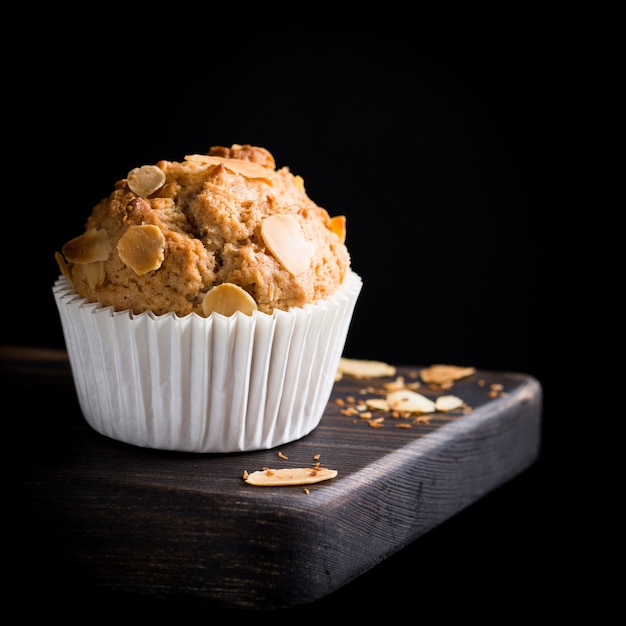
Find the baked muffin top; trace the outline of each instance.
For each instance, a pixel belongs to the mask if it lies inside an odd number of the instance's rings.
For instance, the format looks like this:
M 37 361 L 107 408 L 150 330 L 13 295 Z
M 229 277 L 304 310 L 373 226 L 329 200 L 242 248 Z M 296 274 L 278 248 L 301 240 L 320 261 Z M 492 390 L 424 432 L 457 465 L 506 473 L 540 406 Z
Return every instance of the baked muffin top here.
M 158 315 L 170 312 L 183 316 L 193 312 L 206 317 L 214 311 L 228 315 L 239 309 L 248 314 L 257 309 L 265 313 L 299 307 L 327 298 L 337 290 L 350 266 L 350 257 L 345 244 L 345 216 L 332 216 L 308 197 L 302 178 L 285 167 L 277 169 L 273 155 L 263 147 L 235 144 L 230 147 L 214 146 L 205 154 L 187 155 L 182 162 L 164 161 L 135 168 L 114 185 L 113 192 L 94 207 L 86 222 L 84 233 L 67 242 L 55 256 L 61 270 L 80 296 L 118 311 L 129 310 L 137 314 L 148 310 Z

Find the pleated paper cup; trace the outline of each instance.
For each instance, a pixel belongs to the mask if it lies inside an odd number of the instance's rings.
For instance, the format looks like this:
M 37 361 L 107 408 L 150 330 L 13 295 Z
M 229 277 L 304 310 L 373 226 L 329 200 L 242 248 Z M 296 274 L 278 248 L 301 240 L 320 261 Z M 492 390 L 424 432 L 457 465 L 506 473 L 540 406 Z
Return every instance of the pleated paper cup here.
M 136 446 L 166 450 L 205 453 L 225 453 L 267 449 L 302 438 L 317 427 L 328 403 L 362 282 L 356 273 L 350 270 L 334 296 L 320 302 L 268 315 L 258 311 L 250 316 L 240 313 L 227 317 L 214 313 L 206 319 L 194 313 L 180 318 L 173 314 L 157 316 L 149 312 L 136 315 L 129 311 L 118 312 L 80 297 L 66 278 L 60 277 L 53 287 L 80 407 L 88 424 L 101 435 Z

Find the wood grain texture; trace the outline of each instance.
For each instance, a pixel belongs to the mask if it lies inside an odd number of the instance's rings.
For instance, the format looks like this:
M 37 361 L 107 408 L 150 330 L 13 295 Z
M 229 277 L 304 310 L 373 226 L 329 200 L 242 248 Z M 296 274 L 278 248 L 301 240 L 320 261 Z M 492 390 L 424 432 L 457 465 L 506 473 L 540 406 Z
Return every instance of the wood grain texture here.
M 482 371 L 455 384 L 452 391 L 473 408 L 471 413 L 434 414 L 429 423 L 398 429 L 388 416 L 382 428 L 371 428 L 364 419 L 343 414 L 334 400 L 359 395 L 368 384 L 380 387 L 381 382 L 346 378 L 336 383 L 320 427 L 302 439 L 272 450 L 221 455 L 166 452 L 130 446 L 99 435 L 84 422 L 73 389 L 70 370 L 64 355 L 21 353 L 21 358 L 2 350 L 2 374 L 5 397 L 13 398 L 17 418 L 11 421 L 11 440 L 21 444 L 10 456 L 9 494 L 17 509 L 16 523 L 22 530 L 15 549 L 26 536 L 47 549 L 58 566 L 92 587 L 162 598 L 186 596 L 228 607 L 270 609 L 303 605 L 330 594 L 529 467 L 539 457 L 542 390 L 535 378 L 516 373 Z M 338 470 L 337 478 L 303 488 L 298 486 L 272 488 L 251 486 L 242 481 L 243 472 L 269 467 L 303 467 L 311 464 L 318 453 L 323 466 Z M 490 383 L 502 384 L 504 393 L 492 399 L 487 393 Z M 408 378 L 419 367 L 398 367 L 398 373 Z

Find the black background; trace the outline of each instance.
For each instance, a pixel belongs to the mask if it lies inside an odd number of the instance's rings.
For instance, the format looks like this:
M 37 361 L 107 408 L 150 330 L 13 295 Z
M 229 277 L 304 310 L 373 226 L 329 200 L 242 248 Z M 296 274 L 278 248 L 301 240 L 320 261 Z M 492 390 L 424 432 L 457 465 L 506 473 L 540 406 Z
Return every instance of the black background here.
M 484 369 L 523 372 L 536 377 L 544 387 L 543 449 L 535 466 L 331 597 L 294 614 L 329 615 L 338 608 L 435 605 L 445 612 L 461 609 L 474 616 L 496 613 L 495 597 L 529 614 L 555 593 L 550 582 L 560 566 L 554 545 L 557 509 L 553 497 L 559 426 L 552 408 L 553 194 L 551 175 L 555 48 L 559 40 L 542 15 L 459 15 L 453 20 L 389 11 L 356 12 L 289 9 L 239 9 L 206 5 L 202 10 L 185 7 L 151 8 L 141 19 L 110 11 L 66 19 L 58 13 L 38 13 L 38 24 L 53 23 L 54 28 L 27 28 L 19 24 L 22 44 L 37 53 L 5 68 L 11 95 L 6 101 L 14 127 L 5 142 L 5 157 L 10 163 L 10 179 L 5 181 L 5 272 L 2 344 L 65 347 L 51 289 L 58 272 L 53 253 L 81 231 L 91 208 L 133 167 L 233 143 L 248 143 L 269 148 L 277 162 L 303 177 L 309 196 L 333 215 L 345 214 L 353 269 L 362 276 L 364 285 L 344 352 L 346 356 L 407 364 L 451 363 Z M 124 598 L 118 600 L 143 611 L 192 611 L 193 605 Z M 117 601 L 81 590 L 91 600 L 115 606 Z M 201 607 L 207 618 L 219 611 L 212 607 Z

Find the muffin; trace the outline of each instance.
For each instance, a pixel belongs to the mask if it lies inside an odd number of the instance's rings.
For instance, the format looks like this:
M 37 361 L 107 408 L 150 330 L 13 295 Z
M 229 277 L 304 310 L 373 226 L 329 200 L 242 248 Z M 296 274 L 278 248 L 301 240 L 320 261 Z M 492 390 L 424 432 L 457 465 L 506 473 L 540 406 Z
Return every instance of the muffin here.
M 332 216 L 308 197 L 302 179 L 285 167 L 277 169 L 273 155 L 265 148 L 237 144 L 187 156 L 181 161 L 163 161 L 134 168 L 91 210 L 83 233 L 67 241 L 55 255 L 61 274 L 53 287 L 80 406 L 88 424 L 100 434 L 132 445 L 167 450 L 208 453 L 236 452 L 270 448 L 304 437 L 319 424 L 330 394 L 362 282 L 352 269 L 346 242 L 346 221 L 343 215 Z

